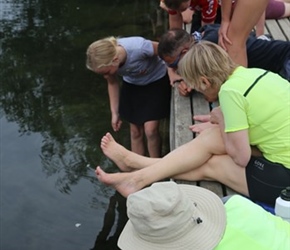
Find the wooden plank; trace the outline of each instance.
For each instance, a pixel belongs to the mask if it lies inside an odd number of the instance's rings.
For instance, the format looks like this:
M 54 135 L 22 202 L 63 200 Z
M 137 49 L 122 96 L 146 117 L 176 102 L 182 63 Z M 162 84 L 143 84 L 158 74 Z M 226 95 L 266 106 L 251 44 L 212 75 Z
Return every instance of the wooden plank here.
M 170 119 L 170 146 L 171 150 L 172 150 L 184 144 L 193 139 L 193 135 L 191 131 L 190 132 L 189 127 L 192 123 L 192 116 L 190 102 L 190 98 L 188 97 L 181 96 L 179 93 L 177 86 L 175 86 L 172 92 L 172 107 Z
M 287 18 L 282 18 L 284 19 L 280 19 L 277 21 L 279 26 L 285 37 L 287 41 L 290 41 L 290 20 Z
M 175 129 L 175 122 L 176 112 L 175 112 L 177 104 L 175 98 L 175 88 L 173 88 L 171 94 L 171 102 L 170 111 L 169 128 L 169 133 L 170 133 L 169 137 L 170 151 L 172 151 L 175 147 L 175 139 L 177 135 L 176 136 Z
M 220 197 L 226 196 L 227 195 L 226 190 L 224 193 L 223 189 L 223 185 L 222 184 L 218 182 L 208 181 L 201 181 L 197 184 L 200 186 L 209 190 L 210 190 L 215 193 Z
M 205 115 L 209 114 L 210 110 L 210 108 L 209 104 L 205 99 L 202 94 L 195 91 L 193 91 L 192 98 L 192 114 L 195 115 Z
M 268 29 L 268 28 L 265 24 L 264 29 L 264 34 L 268 34 L 271 35 L 269 30 Z
M 268 19 L 270 20 L 266 20 L 266 24 L 265 24 L 269 31 L 271 36 L 276 40 L 280 40 L 287 41 L 287 39 L 281 30 L 276 20 L 272 19 Z

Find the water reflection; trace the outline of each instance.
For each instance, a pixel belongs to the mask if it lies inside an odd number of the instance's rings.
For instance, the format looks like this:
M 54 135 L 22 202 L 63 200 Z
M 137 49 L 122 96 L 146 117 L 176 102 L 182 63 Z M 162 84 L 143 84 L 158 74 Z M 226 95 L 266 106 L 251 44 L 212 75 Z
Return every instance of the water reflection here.
M 110 201 L 106 213 L 105 212 L 103 227 L 97 236 L 94 246 L 91 250 L 99 250 L 97 249 L 112 250 L 119 249 L 117 246 L 117 242 L 118 238 L 126 223 L 128 219 L 126 212 L 126 199 L 117 192 L 110 197 Z M 116 223 L 115 229 L 113 228 L 115 223 Z M 111 232 L 113 234 L 110 236 Z
M 106 84 L 105 80 L 85 69 L 85 50 L 92 41 L 108 35 L 139 35 L 156 40 L 165 29 L 167 22 L 165 13 L 158 8 L 158 0 L 140 1 L 134 0 L 122 1 L 86 0 L 82 1 L 72 0 L 2 0 L 0 4 L 0 60 L 1 154 L 1 227 L 10 230 L 1 231 L 1 249 L 64 249 L 102 249 L 113 249 L 118 235 L 126 220 L 125 201 L 119 194 L 99 183 L 90 169 L 100 164 L 110 171 L 116 171 L 115 166 L 103 156 L 98 144 L 104 133 L 111 130 Z M 128 128 L 125 126 L 123 130 L 114 136 L 122 144 L 129 146 Z M 73 224 L 83 220 L 82 226 L 77 231 Z M 14 241 L 16 234 L 19 240 Z

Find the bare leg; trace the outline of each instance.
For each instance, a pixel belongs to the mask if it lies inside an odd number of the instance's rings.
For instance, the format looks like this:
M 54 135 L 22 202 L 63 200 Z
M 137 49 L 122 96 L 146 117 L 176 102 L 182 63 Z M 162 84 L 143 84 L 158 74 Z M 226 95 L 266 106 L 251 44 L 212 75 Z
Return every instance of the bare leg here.
M 262 14 L 265 10 L 269 0 L 241 0 L 237 2 L 230 23 L 227 34 L 228 38 L 232 41 L 232 45 L 226 44 L 227 50 L 229 55 L 233 60 L 235 62 L 243 66 L 247 66 L 246 41 L 250 33 L 253 28 L 257 23 Z
M 140 169 L 146 167 L 155 163 L 161 159 L 159 158 L 153 158 L 147 157 L 140 155 L 128 150 L 124 147 L 115 141 L 113 137 L 110 133 L 107 133 L 101 140 L 101 148 L 104 154 L 110 159 L 115 162 L 120 169 L 120 170 L 125 171 L 131 171 L 135 169 Z
M 159 158 L 161 154 L 161 137 L 159 131 L 159 121 L 149 121 L 144 124 L 145 132 L 147 140 L 147 144 L 149 155 L 150 157 Z
M 246 178 L 246 173 L 245 168 L 237 165 L 235 163 L 230 156 L 226 155 L 214 155 L 201 167 L 179 175 L 173 176 L 174 179 L 194 181 L 203 180 L 213 181 L 217 181 L 223 184 L 244 195 L 249 196 Z
M 288 3 L 287 1 L 283 4 L 285 4 L 285 11 L 282 17 L 290 17 L 290 0 L 288 0 Z
M 130 128 L 131 146 L 131 150 L 136 153 L 141 155 L 145 155 L 145 148 L 143 134 L 144 136 L 144 130 L 143 126 L 140 126 L 130 123 Z
M 179 147 L 154 164 L 137 171 L 129 173 L 123 173 L 107 174 L 98 167 L 96 170 L 96 174 L 99 180 L 104 183 L 112 186 L 119 191 L 122 195 L 127 196 L 131 193 L 136 191 L 152 183 L 163 179 L 169 177 L 188 172 L 194 169 L 196 169 L 202 166 L 214 155 L 218 155 L 225 154 L 225 150 L 219 128 L 215 127 L 215 128 L 206 129 L 196 138 L 188 143 Z

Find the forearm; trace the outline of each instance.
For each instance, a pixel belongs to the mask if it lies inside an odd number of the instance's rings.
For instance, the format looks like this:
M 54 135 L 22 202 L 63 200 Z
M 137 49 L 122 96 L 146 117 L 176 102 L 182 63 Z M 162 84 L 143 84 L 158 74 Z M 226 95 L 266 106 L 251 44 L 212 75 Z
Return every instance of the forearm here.
M 222 18 L 222 22 L 230 22 L 231 16 L 232 5 L 232 1 L 230 0 L 221 0 L 221 8 Z
M 256 25 L 256 36 L 259 37 L 259 36 L 264 35 L 264 31 L 265 19 L 265 10 L 262 15 L 259 19 Z
M 232 132 L 229 133 L 225 132 L 225 126 L 224 121 L 220 121 L 219 124 L 219 128 L 220 128 L 223 140 L 227 154 L 231 157 L 236 164 L 242 167 L 246 167 L 250 159 L 251 153 L 251 149 L 248 142 L 247 134 L 247 130 L 244 131 Z
M 173 87 L 175 82 L 175 81 L 183 79 L 182 78 L 182 77 L 176 73 L 177 72 L 173 69 L 168 67 L 168 74 L 170 81 L 170 83 Z
M 177 28 L 181 29 L 183 25 L 183 19 L 181 13 L 178 13 L 174 15 L 169 14 L 169 27 L 170 29 Z
M 110 104 L 110 109 L 112 114 L 118 114 L 119 110 L 119 84 L 117 83 L 108 82 L 108 89 Z

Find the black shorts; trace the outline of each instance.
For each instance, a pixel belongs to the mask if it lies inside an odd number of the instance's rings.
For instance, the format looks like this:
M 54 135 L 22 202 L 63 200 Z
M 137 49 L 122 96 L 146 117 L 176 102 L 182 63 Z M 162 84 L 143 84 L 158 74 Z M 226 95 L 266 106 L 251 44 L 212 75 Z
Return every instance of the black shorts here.
M 254 201 L 258 201 L 267 203 L 274 206 L 276 198 L 280 195 L 281 190 L 282 190 L 288 186 L 290 186 L 290 170 L 281 164 L 277 163 L 273 163 L 269 161 L 263 157 L 254 157 L 252 156 L 246 168 L 246 175 L 249 193 L 250 198 Z
M 120 100 L 119 111 L 121 118 L 127 121 L 132 124 L 141 125 L 148 121 L 160 120 L 169 117 L 170 111 L 171 87 L 169 78 L 166 72 L 165 76 L 158 80 L 149 84 L 142 86 L 131 84 L 124 81 L 122 86 Z

